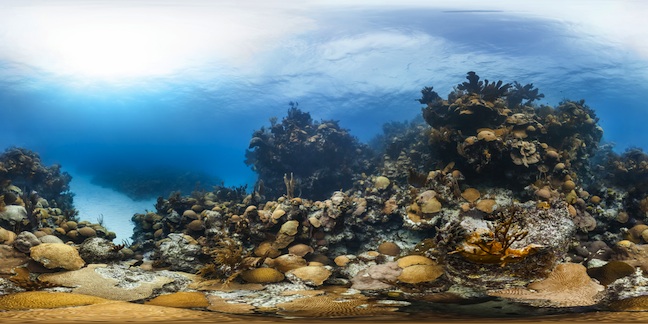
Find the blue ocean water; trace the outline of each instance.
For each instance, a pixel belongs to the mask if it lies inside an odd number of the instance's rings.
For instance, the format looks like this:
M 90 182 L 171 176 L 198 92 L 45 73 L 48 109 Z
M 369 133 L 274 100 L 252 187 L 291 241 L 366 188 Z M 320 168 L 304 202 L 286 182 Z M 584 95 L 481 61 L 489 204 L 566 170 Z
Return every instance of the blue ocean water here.
M 38 153 L 46 164 L 58 163 L 81 182 L 72 182 L 82 217 L 93 219 L 100 214 L 121 228 L 117 240 L 128 237 L 129 217 L 153 202 L 126 196 L 127 200 L 113 204 L 99 205 L 93 195 L 109 195 L 88 189 L 89 179 L 101 175 L 112 177 L 117 169 L 139 174 L 152 170 L 168 170 L 175 175 L 186 172 L 203 174 L 226 186 L 254 185 L 257 176 L 243 161 L 253 131 L 269 124 L 270 117 L 284 117 L 291 101 L 317 119 L 334 119 L 365 143 L 381 133 L 384 122 L 411 120 L 421 114 L 420 89 L 431 85 L 440 93 L 447 93 L 472 70 L 487 79 L 534 84 L 546 97 L 539 102 L 555 106 L 561 99 L 583 100 L 596 111 L 604 131 L 604 141 L 614 143 L 618 152 L 630 147 L 648 148 L 645 126 L 648 114 L 643 94 L 648 93 L 648 36 L 641 32 L 647 25 L 638 13 L 648 12 L 648 5 L 640 1 L 550 1 L 535 5 L 501 0 L 486 4 L 467 1 L 409 1 L 389 5 L 358 2 L 351 5 L 335 1 L 301 3 L 297 5 L 278 1 L 83 1 L 8 1 L 0 6 L 0 148 L 25 147 Z

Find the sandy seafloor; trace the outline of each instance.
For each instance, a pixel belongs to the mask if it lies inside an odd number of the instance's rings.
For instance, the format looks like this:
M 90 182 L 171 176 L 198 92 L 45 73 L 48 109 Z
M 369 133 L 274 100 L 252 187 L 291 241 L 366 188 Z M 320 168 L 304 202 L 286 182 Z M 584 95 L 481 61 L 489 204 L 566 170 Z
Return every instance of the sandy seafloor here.
M 156 199 L 142 200 L 135 201 L 126 195 L 112 189 L 106 188 L 96 185 L 91 182 L 91 177 L 80 173 L 67 171 L 72 175 L 72 180 L 70 184 L 70 191 L 75 194 L 73 202 L 75 207 L 79 212 L 79 219 L 93 222 L 97 222 L 99 218 L 103 218 L 103 223 L 108 230 L 116 233 L 117 237 L 113 241 L 118 244 L 124 240 L 130 240 L 133 232 L 133 224 L 130 218 L 136 213 L 143 213 L 149 210 L 155 210 L 155 205 Z

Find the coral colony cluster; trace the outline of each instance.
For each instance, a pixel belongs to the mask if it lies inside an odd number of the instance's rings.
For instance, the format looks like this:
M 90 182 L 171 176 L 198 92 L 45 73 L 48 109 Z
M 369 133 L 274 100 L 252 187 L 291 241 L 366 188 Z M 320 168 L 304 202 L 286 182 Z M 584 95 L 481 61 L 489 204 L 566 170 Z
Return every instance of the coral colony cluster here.
M 648 302 L 648 155 L 636 148 L 618 155 L 600 142 L 603 134 L 594 111 L 583 102 L 566 100 L 553 107 L 534 103 L 544 96 L 531 84 L 490 82 L 471 72 L 445 99 L 428 86 L 421 91 L 422 121 L 390 123 L 371 146 L 360 143 L 335 121 L 315 121 L 293 102 L 286 117 L 254 132 L 245 158 L 260 178 L 251 193 L 242 188 L 219 188 L 182 195 L 178 192 L 157 199 L 154 209 L 133 215 L 134 232 L 132 242 L 112 243 L 115 235 L 98 223 L 79 220 L 68 186 L 71 177 L 56 166 L 44 167 L 35 152 L 13 147 L 0 156 L 0 259 L 0 298 L 45 291 L 77 293 L 75 301 L 98 298 L 197 308 L 223 313 L 340 317 L 412 313 L 418 309 L 470 303 L 482 312 L 500 309 L 527 314 L 582 310 L 647 310 Z

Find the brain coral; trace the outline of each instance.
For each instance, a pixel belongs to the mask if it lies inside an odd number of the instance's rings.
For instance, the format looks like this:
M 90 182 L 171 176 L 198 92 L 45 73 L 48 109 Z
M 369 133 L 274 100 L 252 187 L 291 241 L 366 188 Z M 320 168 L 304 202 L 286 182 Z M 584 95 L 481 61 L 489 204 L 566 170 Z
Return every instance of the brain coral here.
M 176 292 L 170 294 L 162 295 L 145 302 L 145 304 L 150 305 L 154 305 L 170 307 L 183 308 L 195 308 L 208 307 L 209 305 L 208 301 L 204 293 L 198 292 Z
M 293 275 L 302 280 L 306 283 L 311 285 L 318 286 L 322 285 L 324 281 L 328 279 L 332 273 L 324 267 L 320 266 L 306 266 L 291 270 L 287 273 Z
M 109 302 L 109 300 L 98 297 L 85 295 L 81 294 L 39 291 L 30 291 L 0 296 L 0 310 L 25 310 L 41 308 L 55 308 L 77 306 Z
M 32 247 L 31 246 L 30 253 L 31 258 L 42 264 L 49 269 L 62 268 L 68 270 L 77 270 L 84 266 L 85 262 L 80 256 L 78 252 L 74 247 L 61 243 L 43 243 Z
M 285 278 L 283 274 L 277 270 L 273 268 L 255 268 L 257 269 L 248 270 L 241 273 L 241 278 L 247 282 L 252 283 L 272 283 L 281 281 Z

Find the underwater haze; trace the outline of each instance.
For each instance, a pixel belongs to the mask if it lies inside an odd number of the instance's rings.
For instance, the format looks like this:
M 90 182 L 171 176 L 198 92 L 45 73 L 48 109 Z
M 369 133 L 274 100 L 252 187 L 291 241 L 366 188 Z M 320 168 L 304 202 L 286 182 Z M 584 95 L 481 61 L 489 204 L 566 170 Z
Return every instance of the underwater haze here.
M 134 189 L 148 191 L 139 195 L 114 185 L 120 181 L 168 172 L 170 178 L 187 180 L 186 187 L 198 182 L 204 185 L 246 186 L 249 191 L 258 177 L 244 162 L 253 131 L 270 125 L 270 117 L 284 118 L 292 101 L 316 120 L 334 119 L 365 144 L 382 132 L 383 124 L 393 121 L 409 121 L 421 115 L 420 90 L 427 85 L 445 95 L 472 70 L 489 79 L 533 84 L 545 95 L 539 104 L 557 105 L 562 99 L 585 100 L 600 119 L 599 125 L 604 129 L 603 142 L 612 143 L 618 153 L 633 147 L 648 149 L 646 94 L 648 90 L 648 29 L 644 14 L 648 12 L 647 1 L 303 1 L 146 1 L 0 0 L 0 148 L 18 147 L 36 151 L 46 165 L 56 163 L 73 176 L 72 191 L 82 219 L 103 217 L 109 229 L 117 231 L 118 240 L 130 237 L 132 214 L 153 208 L 155 197 L 169 195 L 161 183 Z

